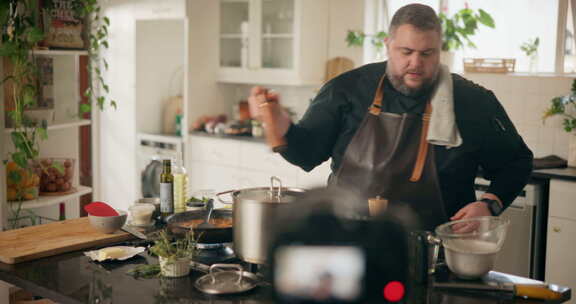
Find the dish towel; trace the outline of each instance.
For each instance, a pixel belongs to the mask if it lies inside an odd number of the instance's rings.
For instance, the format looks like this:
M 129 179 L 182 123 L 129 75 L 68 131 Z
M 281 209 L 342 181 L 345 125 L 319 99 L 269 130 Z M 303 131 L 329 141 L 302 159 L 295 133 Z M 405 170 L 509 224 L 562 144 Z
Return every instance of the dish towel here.
M 462 139 L 455 120 L 454 105 L 452 76 L 447 66 L 442 64 L 439 73 L 439 81 L 431 100 L 432 110 L 429 128 L 427 136 L 427 140 L 430 144 L 445 146 L 448 148 L 457 147 L 462 144 Z

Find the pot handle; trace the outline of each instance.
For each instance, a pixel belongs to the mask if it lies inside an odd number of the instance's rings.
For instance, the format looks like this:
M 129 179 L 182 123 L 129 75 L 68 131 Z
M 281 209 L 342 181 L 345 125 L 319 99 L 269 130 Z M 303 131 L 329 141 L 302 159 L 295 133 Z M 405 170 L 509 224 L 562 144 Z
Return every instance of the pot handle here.
M 274 184 L 275 180 L 278 184 L 277 190 L 275 194 L 275 195 L 278 200 L 282 197 L 282 184 L 281 179 L 275 176 L 271 176 L 270 181 L 270 195 L 274 195 L 274 188 L 275 190 Z
M 438 259 L 440 248 L 442 244 L 442 242 L 440 238 L 431 233 L 430 233 L 426 235 L 426 240 L 428 244 L 428 246 L 432 246 L 433 250 L 433 251 L 429 257 L 432 261 L 429 261 L 429 266 L 428 273 L 432 275 L 435 271 L 436 267 L 438 263 Z
M 216 196 L 221 203 L 225 204 L 229 204 L 229 205 L 233 204 L 233 201 L 226 201 L 221 198 L 221 195 L 232 193 L 236 191 L 237 190 L 230 190 L 222 192 L 216 194 Z
M 240 285 L 243 277 L 243 273 L 244 271 L 241 265 L 237 264 L 214 264 L 210 266 L 209 270 L 209 274 L 212 278 L 212 283 L 214 284 L 215 282 L 215 278 L 214 273 L 216 269 L 224 269 L 229 268 L 237 270 L 239 272 L 238 281 L 235 283 Z

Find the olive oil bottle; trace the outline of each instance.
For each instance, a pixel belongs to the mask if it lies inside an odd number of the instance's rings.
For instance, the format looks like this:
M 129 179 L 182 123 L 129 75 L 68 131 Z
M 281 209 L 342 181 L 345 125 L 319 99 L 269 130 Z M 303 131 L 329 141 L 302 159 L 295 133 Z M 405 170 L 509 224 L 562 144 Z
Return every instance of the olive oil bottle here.
M 163 221 L 170 215 L 174 213 L 174 207 L 173 190 L 174 178 L 171 171 L 171 160 L 166 158 L 163 162 L 163 168 L 162 172 L 160 176 L 160 199 L 161 207 L 160 205 L 161 217 Z

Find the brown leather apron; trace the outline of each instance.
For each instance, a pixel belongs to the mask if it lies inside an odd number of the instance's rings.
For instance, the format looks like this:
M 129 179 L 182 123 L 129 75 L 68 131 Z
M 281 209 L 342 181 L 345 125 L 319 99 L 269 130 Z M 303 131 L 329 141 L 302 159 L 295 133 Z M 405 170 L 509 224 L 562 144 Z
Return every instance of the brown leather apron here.
M 438 181 L 434 154 L 434 150 L 426 140 L 431 109 L 430 101 L 427 103 L 425 115 L 387 113 L 381 111 L 385 74 L 380 80 L 376 94 L 367 114 L 347 147 L 340 167 L 335 174 L 333 186 L 344 188 L 355 192 L 363 198 L 370 198 L 378 195 L 389 200 L 390 205 L 401 204 L 408 204 L 418 216 L 420 228 L 428 230 L 432 230 L 436 226 L 447 221 L 446 215 Z

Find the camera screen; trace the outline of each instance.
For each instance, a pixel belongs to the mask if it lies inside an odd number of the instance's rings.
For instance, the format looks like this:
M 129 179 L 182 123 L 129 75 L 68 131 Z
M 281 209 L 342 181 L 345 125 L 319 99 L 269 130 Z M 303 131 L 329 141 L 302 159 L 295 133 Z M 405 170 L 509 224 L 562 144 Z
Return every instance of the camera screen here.
M 274 281 L 278 295 L 286 300 L 302 300 L 318 302 L 349 302 L 358 299 L 362 292 L 362 282 L 365 272 L 365 259 L 363 251 L 357 247 L 347 246 L 284 246 L 278 248 L 275 254 L 276 263 Z

